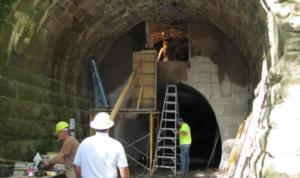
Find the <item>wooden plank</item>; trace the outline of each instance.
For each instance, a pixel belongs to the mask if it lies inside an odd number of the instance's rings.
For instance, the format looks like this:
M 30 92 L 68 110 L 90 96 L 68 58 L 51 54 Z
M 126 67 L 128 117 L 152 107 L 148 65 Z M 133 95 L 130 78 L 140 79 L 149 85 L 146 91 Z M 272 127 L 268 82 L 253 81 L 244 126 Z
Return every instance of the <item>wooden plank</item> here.
M 236 136 L 234 144 L 232 149 L 231 152 L 228 162 L 227 166 L 225 170 L 226 173 L 229 173 L 229 171 L 233 163 L 235 158 L 236 158 L 235 155 L 239 142 L 239 140 L 241 136 L 242 132 L 244 128 L 245 122 L 246 112 L 243 117 L 242 121 L 239 127 L 238 132 Z
M 143 89 L 143 85 L 141 88 L 140 86 L 140 92 L 137 105 L 137 109 L 139 109 L 141 101 L 142 93 Z
M 114 120 L 126 96 L 126 95 L 128 92 L 134 80 L 135 75 L 137 72 L 137 70 L 139 66 L 138 66 L 136 70 L 134 70 L 128 80 L 128 81 L 123 90 L 115 105 L 115 106 L 110 115 L 110 119 L 113 120 Z
M 236 168 L 237 163 L 237 158 L 239 154 L 241 147 L 245 139 L 247 131 L 251 118 L 248 117 L 248 119 L 244 120 L 243 121 L 241 124 L 243 128 L 242 127 L 242 132 L 238 133 L 237 136 L 239 135 L 239 139 L 238 137 L 236 145 L 234 145 L 235 149 L 233 150 L 232 151 L 230 157 L 230 166 L 229 164 L 225 171 L 225 172 L 228 177 L 231 177 L 234 169 Z
M 156 73 L 157 69 L 157 64 L 156 60 L 157 56 L 157 52 L 155 51 L 143 51 L 141 52 L 134 52 L 133 59 L 133 70 L 137 70 L 137 74 L 133 82 L 133 92 L 132 96 L 133 104 L 133 108 L 137 108 L 141 109 L 146 108 L 151 108 L 156 109 L 156 87 L 157 85 L 156 80 L 157 75 Z M 143 87 L 143 91 L 141 95 L 140 96 L 140 92 L 142 85 Z M 137 69 L 137 65 L 140 61 L 141 65 L 138 69 Z
M 154 85 L 155 81 L 155 75 L 137 75 L 134 80 L 134 85 L 145 85 L 149 84 L 147 85 L 151 84 Z
M 152 170 L 152 165 L 153 149 L 153 118 L 154 120 L 153 115 L 153 113 L 150 113 L 150 158 L 149 171 L 151 176 Z
M 154 97 L 155 91 L 156 88 L 151 86 L 144 86 L 143 85 L 141 86 L 135 86 L 133 89 L 133 98 L 139 98 L 140 94 L 140 90 L 142 86 L 143 86 L 143 91 L 142 96 L 144 98 L 156 98 Z

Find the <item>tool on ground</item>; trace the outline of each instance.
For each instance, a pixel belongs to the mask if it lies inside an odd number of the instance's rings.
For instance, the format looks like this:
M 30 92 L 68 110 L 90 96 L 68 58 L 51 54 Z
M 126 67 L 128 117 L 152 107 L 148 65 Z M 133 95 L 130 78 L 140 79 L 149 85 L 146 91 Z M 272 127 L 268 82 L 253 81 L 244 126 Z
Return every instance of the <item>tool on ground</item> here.
M 177 136 L 175 132 L 177 129 L 177 125 L 176 120 L 179 115 L 178 99 L 177 92 L 177 85 L 167 85 L 166 91 L 161 120 L 157 141 L 155 156 L 153 163 L 153 168 L 152 173 L 158 168 L 166 168 L 171 169 L 176 176 L 177 154 Z
M 4 163 L 19 163 L 26 164 L 29 162 L 24 162 L 13 160 L 6 159 L 2 158 L 0 158 L 0 164 L 1 162 Z

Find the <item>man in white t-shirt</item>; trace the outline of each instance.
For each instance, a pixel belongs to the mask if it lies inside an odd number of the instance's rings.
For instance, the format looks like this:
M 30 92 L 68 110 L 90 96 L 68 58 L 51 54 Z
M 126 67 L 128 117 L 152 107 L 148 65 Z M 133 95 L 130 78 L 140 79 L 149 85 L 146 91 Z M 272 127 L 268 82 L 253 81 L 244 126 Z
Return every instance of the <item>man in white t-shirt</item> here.
M 123 178 L 129 178 L 129 173 L 128 164 L 125 152 L 123 147 L 120 142 L 114 139 L 109 137 L 108 133 L 110 128 L 115 124 L 109 117 L 108 113 L 101 112 L 95 116 L 94 120 L 90 124 L 91 128 L 95 129 L 96 133 L 94 136 L 85 139 L 80 145 L 78 149 L 75 157 L 74 162 L 76 173 L 77 178 L 90 178 L 94 177 L 101 178 L 117 178 L 117 167 L 120 172 L 120 176 Z

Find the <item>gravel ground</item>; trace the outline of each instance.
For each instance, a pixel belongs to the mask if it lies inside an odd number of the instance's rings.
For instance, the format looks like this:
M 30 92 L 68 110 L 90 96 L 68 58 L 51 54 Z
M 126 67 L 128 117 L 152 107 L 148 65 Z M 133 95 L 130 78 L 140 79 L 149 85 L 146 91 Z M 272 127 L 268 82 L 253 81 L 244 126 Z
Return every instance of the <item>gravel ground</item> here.
M 159 169 L 155 170 L 152 176 L 150 176 L 149 171 L 140 166 L 133 166 L 129 168 L 130 170 L 130 177 L 133 178 L 165 178 L 169 177 L 176 178 L 223 178 L 225 177 L 223 171 L 213 168 L 193 169 L 187 174 L 183 175 L 178 175 L 174 176 L 174 173 L 170 170 L 172 169 Z

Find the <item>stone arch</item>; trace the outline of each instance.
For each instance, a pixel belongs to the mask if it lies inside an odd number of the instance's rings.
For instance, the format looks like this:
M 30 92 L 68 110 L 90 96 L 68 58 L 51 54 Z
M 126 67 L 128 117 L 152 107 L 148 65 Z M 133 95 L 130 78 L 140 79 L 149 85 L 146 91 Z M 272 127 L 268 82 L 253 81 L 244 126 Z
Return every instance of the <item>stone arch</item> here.
M 115 41 L 137 24 L 146 20 L 196 20 L 209 22 L 223 31 L 239 48 L 247 61 L 254 86 L 266 86 L 268 92 L 266 105 L 268 113 L 277 112 L 279 108 L 299 104 L 298 86 L 299 36 L 299 2 L 290 0 L 276 0 L 272 1 L 256 0 L 233 0 L 221 1 L 217 0 L 179 1 L 136 1 L 132 0 L 116 1 L 58 0 L 49 1 L 39 0 L 32 1 L 18 0 L 11 1 L 3 0 L 1 4 L 0 27 L 0 68 L 1 94 L 0 106 L 1 120 L 4 124 L 0 126 L 6 147 L 12 148 L 4 154 L 14 156 L 23 154 L 16 148 L 26 145 L 24 139 L 32 139 L 31 145 L 38 149 L 42 145 L 55 145 L 54 141 L 48 139 L 56 121 L 72 117 L 77 118 L 79 135 L 84 138 L 84 131 L 87 127 L 88 110 L 93 103 L 87 62 L 89 54 L 97 57 L 99 64 Z M 263 157 L 267 162 L 261 170 L 263 175 L 277 174 L 281 173 L 297 175 L 299 171 L 291 166 L 283 169 L 278 162 L 289 162 L 291 156 L 296 166 L 300 162 L 294 152 L 289 149 L 286 153 L 287 148 L 297 149 L 288 142 L 281 150 L 271 150 L 276 147 L 275 142 L 270 142 L 269 146 L 256 145 L 261 151 L 254 152 L 257 157 L 251 159 L 251 163 L 256 163 L 259 157 Z M 292 121 L 285 125 L 280 124 L 282 119 L 271 114 L 261 118 L 260 131 L 268 134 L 261 134 L 256 140 L 267 137 L 278 138 L 279 133 L 283 133 L 287 130 L 299 130 L 296 116 L 290 117 Z M 262 60 L 267 60 L 267 83 L 261 83 Z M 290 138 L 297 139 L 295 134 L 287 134 Z M 38 126 L 32 126 L 30 122 L 37 122 Z M 4 153 L 5 148 L 1 146 L 1 154 Z M 23 129 L 28 133 L 24 138 Z M 32 154 L 36 151 L 30 151 L 26 154 Z M 260 174 L 254 171 L 253 176 Z M 42 134 L 34 133 L 39 130 Z M 16 130 L 13 134 L 10 129 Z M 269 152 L 273 157 L 267 156 Z M 281 112 L 287 112 L 284 108 Z M 38 139 L 33 135 L 39 135 Z M 13 144 L 14 140 L 19 144 Z M 285 141 L 282 137 L 280 141 Z M 35 95 L 30 94 L 34 91 Z

